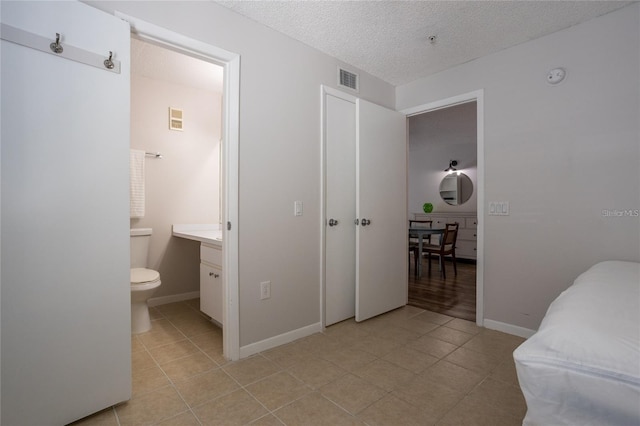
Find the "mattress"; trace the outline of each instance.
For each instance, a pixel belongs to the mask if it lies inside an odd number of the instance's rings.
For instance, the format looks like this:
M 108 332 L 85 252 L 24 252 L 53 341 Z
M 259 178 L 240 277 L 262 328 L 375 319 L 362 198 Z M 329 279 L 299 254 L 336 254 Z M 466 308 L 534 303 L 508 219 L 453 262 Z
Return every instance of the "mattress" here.
M 595 265 L 585 272 L 551 304 L 537 332 L 514 351 L 518 379 L 528 407 L 524 425 L 640 425 L 640 262 L 607 261 Z

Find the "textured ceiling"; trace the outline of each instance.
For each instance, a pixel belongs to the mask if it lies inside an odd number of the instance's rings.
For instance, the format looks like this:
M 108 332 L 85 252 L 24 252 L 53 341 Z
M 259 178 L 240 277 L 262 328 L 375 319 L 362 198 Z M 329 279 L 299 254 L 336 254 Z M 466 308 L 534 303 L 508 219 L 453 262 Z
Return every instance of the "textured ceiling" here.
M 629 1 L 317 1 L 311 0 L 281 1 L 242 1 L 215 1 L 237 12 L 395 85 L 401 85 L 471 60 L 580 23 L 622 7 L 633 2 Z M 437 35 L 435 43 L 429 43 L 429 35 Z
M 132 38 L 131 43 L 131 74 L 198 89 L 222 93 L 223 67 L 183 54 Z

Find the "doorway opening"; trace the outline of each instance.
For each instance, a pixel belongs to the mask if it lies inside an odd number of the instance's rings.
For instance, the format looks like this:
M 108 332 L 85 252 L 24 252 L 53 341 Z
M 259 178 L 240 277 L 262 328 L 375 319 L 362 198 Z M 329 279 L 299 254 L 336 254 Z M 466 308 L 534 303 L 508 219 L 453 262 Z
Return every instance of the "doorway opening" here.
M 202 312 L 221 324 L 222 320 L 208 307 L 220 305 L 215 313 L 220 313 L 222 304 L 221 297 L 208 297 L 200 291 L 207 292 L 214 283 L 220 290 L 220 280 L 204 280 L 207 285 L 201 286 L 199 242 L 171 237 L 176 227 L 196 226 L 219 231 L 221 214 L 221 152 L 223 67 L 131 36 L 131 81 L 130 122 L 131 148 L 145 153 L 144 177 L 144 207 L 130 222 L 130 228 L 151 228 L 148 267 L 159 271 L 163 282 L 148 302 L 152 309 L 153 318 L 165 318 L 161 313 L 176 307 L 167 304 L 186 301 L 194 321 L 202 320 Z M 216 264 L 218 277 L 221 265 Z
M 403 111 L 407 116 L 409 133 L 408 142 L 408 206 L 409 220 L 428 221 L 426 225 L 435 228 L 444 228 L 445 223 L 458 223 L 456 250 L 457 275 L 455 274 L 451 257 L 446 255 L 443 264 L 446 274 L 440 272 L 439 257 L 413 251 L 409 255 L 408 303 L 417 307 L 482 324 L 483 320 L 483 220 L 484 186 L 483 137 L 483 91 L 477 91 Z M 452 180 L 463 182 L 463 186 L 458 185 L 458 197 L 451 198 L 450 188 L 444 188 Z M 457 162 L 455 173 L 445 171 L 453 162 Z M 439 237 L 432 236 L 431 244 L 438 244 Z M 433 263 L 428 273 L 428 262 Z
M 128 22 L 132 29 L 132 35 L 139 40 L 219 66 L 223 71 L 221 106 L 222 124 L 218 167 L 220 172 L 219 185 L 219 219 L 223 233 L 222 250 L 223 287 L 222 308 L 223 351 L 225 359 L 239 360 L 240 352 L 239 344 L 238 255 L 238 224 L 239 143 L 239 86 L 240 56 L 236 54 L 165 29 L 139 19 L 116 12 L 116 16 Z M 201 194 L 204 198 L 212 194 Z

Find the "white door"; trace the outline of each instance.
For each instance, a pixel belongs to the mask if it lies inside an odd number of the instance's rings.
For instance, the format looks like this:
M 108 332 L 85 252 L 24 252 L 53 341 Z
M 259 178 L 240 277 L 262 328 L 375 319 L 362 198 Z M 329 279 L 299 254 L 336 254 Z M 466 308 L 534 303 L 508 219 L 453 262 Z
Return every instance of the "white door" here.
M 356 184 L 357 216 L 359 220 L 356 238 L 356 255 L 357 259 L 356 280 L 356 321 L 362 321 L 406 304 L 408 299 L 407 268 L 407 199 L 406 195 L 407 181 L 406 118 L 404 114 L 358 99 L 356 103 L 356 172 L 357 180 Z
M 326 190 L 325 207 L 326 214 L 325 233 L 325 322 L 326 326 L 351 318 L 355 315 L 355 274 L 356 268 L 355 247 L 356 229 L 355 220 L 356 216 L 355 185 L 355 102 L 325 93 L 325 154 L 326 158 L 325 177 Z
M 129 259 L 129 44 L 130 30 L 127 23 L 81 2 L 2 2 L 1 121 L 1 222 L 2 424 L 65 424 L 131 397 L 131 354 Z M 107 58 L 110 50 L 122 66 L 119 74 L 6 41 L 5 24 L 45 38 L 45 50 L 58 34 L 67 54 L 75 47 Z

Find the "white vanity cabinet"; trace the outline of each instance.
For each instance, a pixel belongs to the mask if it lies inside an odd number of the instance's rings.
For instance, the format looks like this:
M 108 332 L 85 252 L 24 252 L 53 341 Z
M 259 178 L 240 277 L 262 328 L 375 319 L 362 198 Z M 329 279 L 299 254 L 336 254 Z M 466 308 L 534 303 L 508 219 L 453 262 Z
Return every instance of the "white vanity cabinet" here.
M 222 248 L 222 232 L 219 225 L 210 225 L 206 224 L 196 225 L 185 224 L 187 225 L 175 224 L 173 227 L 173 236 L 200 242 L 200 310 L 217 322 L 222 326 L 223 320 L 223 272 L 222 267 L 223 263 Z
M 432 228 L 444 228 L 446 223 L 451 223 L 456 222 L 459 224 L 458 233 L 456 244 L 456 258 L 477 259 L 477 212 L 465 212 L 455 213 L 441 212 L 428 214 L 422 213 L 415 213 L 415 220 L 432 220 Z
M 223 320 L 223 288 L 222 249 L 218 246 L 210 246 L 202 242 L 200 252 L 200 310 L 217 322 L 222 324 Z

